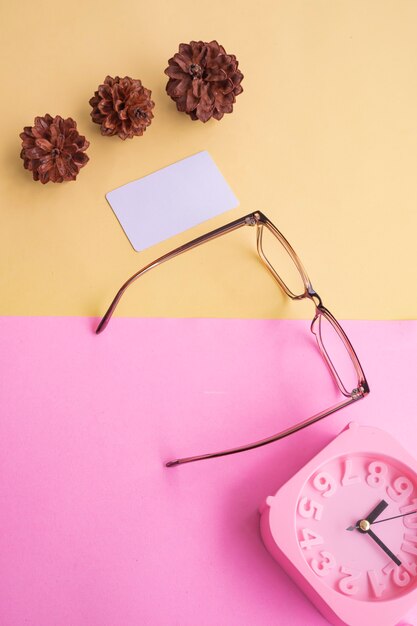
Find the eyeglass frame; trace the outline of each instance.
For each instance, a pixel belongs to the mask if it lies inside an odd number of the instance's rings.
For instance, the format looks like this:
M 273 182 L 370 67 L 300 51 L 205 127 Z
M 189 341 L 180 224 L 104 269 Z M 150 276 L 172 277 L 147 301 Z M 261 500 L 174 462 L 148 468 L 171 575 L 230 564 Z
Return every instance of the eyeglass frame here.
M 370 389 L 361 365 L 354 349 L 344 330 L 336 319 L 322 303 L 320 296 L 314 289 L 306 271 L 300 259 L 288 241 L 264 213 L 255 211 L 208 232 L 166 253 L 142 268 L 128 279 L 118 291 L 96 329 L 96 334 L 103 332 L 107 326 L 121 298 L 128 287 L 145 273 L 163 263 L 183 253 L 211 240 L 245 226 L 257 226 L 257 250 L 259 257 L 286 295 L 293 300 L 310 299 L 315 306 L 315 314 L 310 326 L 310 330 L 315 336 L 321 354 L 329 368 L 339 390 L 346 399 L 317 414 L 286 429 L 276 434 L 249 444 L 216 452 L 181 458 L 166 462 L 166 467 L 170 467 L 201 460 L 234 454 L 257 448 L 282 439 L 315 423 L 343 408 L 363 398 L 370 393 Z M 262 247 L 262 235 L 265 226 L 278 240 L 290 256 L 300 274 L 304 287 L 303 293 L 295 294 L 279 275 L 266 256 Z M 336 332 L 347 350 L 356 372 L 358 381 L 356 386 L 350 393 L 343 383 L 323 343 L 321 332 L 321 322 L 322 316 L 328 321 Z

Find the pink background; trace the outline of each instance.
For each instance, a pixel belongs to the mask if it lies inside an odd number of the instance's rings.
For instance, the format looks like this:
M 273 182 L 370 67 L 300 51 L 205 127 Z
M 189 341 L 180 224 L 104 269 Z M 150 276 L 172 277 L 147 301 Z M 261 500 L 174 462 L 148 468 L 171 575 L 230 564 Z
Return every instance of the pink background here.
M 2 626 L 140 626 L 188 626 L 293 624 L 319 626 L 327 623 L 267 553 L 259 537 L 257 506 L 338 433 L 351 420 L 386 428 L 417 457 L 417 438 L 415 392 L 417 360 L 417 322 L 348 322 L 344 325 L 360 357 L 372 389 L 369 398 L 284 441 L 240 455 L 167 469 L 163 465 L 168 459 L 244 443 L 275 433 L 285 425 L 331 405 L 338 396 L 305 322 L 275 320 L 115 319 L 100 337 L 92 334 L 96 321 L 86 318 L 0 318 L 0 443 L 1 499 L 0 538 L 0 622 Z M 417 624 L 417 608 L 409 618 Z

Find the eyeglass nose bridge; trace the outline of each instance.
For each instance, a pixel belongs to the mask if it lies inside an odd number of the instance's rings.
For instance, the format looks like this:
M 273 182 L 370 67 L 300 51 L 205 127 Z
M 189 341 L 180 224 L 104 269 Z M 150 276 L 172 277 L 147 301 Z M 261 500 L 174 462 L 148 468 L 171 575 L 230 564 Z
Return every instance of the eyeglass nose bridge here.
M 307 297 L 308 297 L 312 300 L 316 307 L 316 309 L 320 309 L 323 305 L 322 300 L 318 293 L 315 291 L 311 285 L 309 285 L 307 292 Z

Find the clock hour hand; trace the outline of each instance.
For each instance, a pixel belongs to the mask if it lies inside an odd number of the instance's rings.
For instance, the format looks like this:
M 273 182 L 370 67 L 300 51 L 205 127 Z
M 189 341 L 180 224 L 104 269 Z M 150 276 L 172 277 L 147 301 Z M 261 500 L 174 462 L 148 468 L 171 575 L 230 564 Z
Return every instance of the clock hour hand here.
M 383 511 L 387 508 L 388 504 L 385 500 L 381 500 L 381 501 L 369 514 L 366 519 L 363 519 L 357 522 L 355 526 L 348 527 L 347 530 L 352 530 L 357 529 L 360 533 L 367 534 L 378 544 L 381 548 L 398 566 L 401 565 L 401 562 L 391 550 L 387 547 L 371 529 L 370 527 L 372 523 L 376 523 L 376 520 Z
M 373 522 L 375 524 L 381 523 L 384 522 L 389 521 L 407 516 L 415 514 L 417 514 L 417 510 L 414 510 L 409 512 L 401 514 Z M 346 530 L 352 531 L 360 527 L 359 524 L 357 525 L 348 527 Z
M 371 525 L 388 506 L 388 502 L 384 500 L 382 500 L 371 512 L 366 518 Z
M 370 528 L 364 533 L 369 535 L 382 549 L 396 564 L 396 565 L 400 566 L 401 562 L 396 556 L 377 536 Z
M 366 521 L 370 524 L 374 523 L 377 518 L 387 507 L 389 503 L 384 500 L 382 500 L 367 516 L 364 521 Z M 346 530 L 352 531 L 356 529 L 360 529 L 360 520 L 357 524 L 353 526 L 349 526 Z

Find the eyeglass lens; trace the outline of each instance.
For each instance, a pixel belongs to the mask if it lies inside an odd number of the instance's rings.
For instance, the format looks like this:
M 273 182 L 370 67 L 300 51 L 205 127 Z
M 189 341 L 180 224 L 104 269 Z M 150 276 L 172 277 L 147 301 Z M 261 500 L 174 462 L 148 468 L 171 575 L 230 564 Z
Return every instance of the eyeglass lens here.
M 301 275 L 292 257 L 280 240 L 267 226 L 263 226 L 261 234 L 261 248 L 265 258 L 275 272 L 286 286 L 295 296 L 302 295 L 305 291 L 305 286 Z
M 354 363 L 347 345 L 330 318 L 320 313 L 314 324 L 314 331 L 318 339 L 319 346 L 332 371 L 343 393 L 350 395 L 352 391 L 358 384 L 358 374 Z M 265 226 L 263 226 L 261 236 L 261 248 L 265 258 L 273 270 L 290 291 L 296 296 L 304 295 L 306 287 L 299 270 L 292 256 L 278 237 Z

